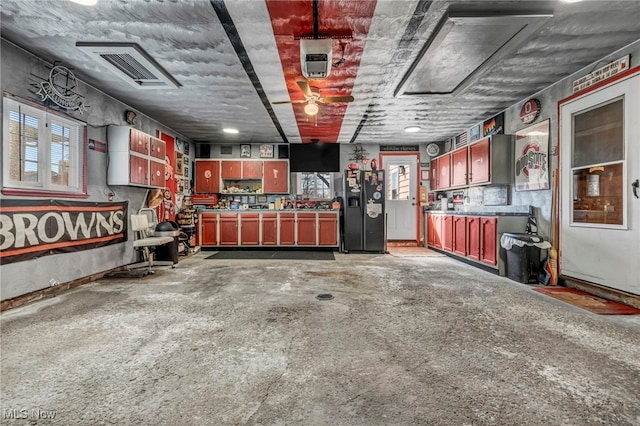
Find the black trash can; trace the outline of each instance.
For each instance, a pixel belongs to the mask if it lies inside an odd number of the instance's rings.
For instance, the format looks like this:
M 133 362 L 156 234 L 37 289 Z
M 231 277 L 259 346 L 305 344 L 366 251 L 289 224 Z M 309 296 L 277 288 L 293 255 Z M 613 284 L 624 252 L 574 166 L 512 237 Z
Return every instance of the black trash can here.
M 537 235 L 526 234 L 504 233 L 501 238 L 501 246 L 506 249 L 507 261 L 507 275 L 509 279 L 525 284 L 534 283 L 538 283 L 538 275 L 540 271 L 541 263 L 541 259 L 543 256 L 542 250 L 545 250 L 545 258 L 546 256 L 546 250 L 551 247 L 550 243 Z
M 174 265 L 178 263 L 179 255 L 178 251 L 179 247 L 179 239 L 180 231 L 177 223 L 170 221 L 165 221 L 157 224 L 154 232 L 154 236 L 163 237 L 170 236 L 168 237 L 173 237 L 173 241 L 169 243 L 156 247 L 155 255 L 155 259 L 159 261 L 172 261 Z

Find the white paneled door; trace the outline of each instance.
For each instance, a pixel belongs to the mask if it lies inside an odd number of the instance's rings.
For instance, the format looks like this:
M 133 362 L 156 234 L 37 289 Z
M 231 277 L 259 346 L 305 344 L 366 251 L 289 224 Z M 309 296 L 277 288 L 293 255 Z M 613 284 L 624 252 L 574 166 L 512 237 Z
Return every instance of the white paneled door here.
M 610 84 L 581 96 L 569 98 L 560 102 L 560 199 L 561 203 L 560 242 L 560 272 L 563 276 L 575 278 L 640 295 L 640 155 L 640 70 L 625 76 Z
M 382 164 L 387 176 L 386 183 L 387 240 L 416 240 L 418 235 L 417 220 L 418 215 L 417 188 L 419 165 L 417 155 L 382 155 Z

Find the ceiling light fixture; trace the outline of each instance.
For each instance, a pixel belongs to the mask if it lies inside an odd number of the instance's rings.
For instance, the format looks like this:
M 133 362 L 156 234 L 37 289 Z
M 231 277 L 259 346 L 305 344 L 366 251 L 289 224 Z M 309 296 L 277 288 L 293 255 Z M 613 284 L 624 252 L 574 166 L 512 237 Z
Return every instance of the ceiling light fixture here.
M 238 129 L 230 128 L 225 128 L 224 127 L 223 132 L 231 134 L 238 134 L 239 132 L 239 130 Z
M 315 102 L 311 101 L 304 106 L 304 113 L 310 116 L 314 116 L 317 115 L 319 111 L 319 107 L 318 106 Z
M 418 126 L 409 126 L 405 128 L 404 131 L 408 133 L 413 133 L 418 132 L 422 129 Z
M 581 1 L 583 0 L 562 0 L 563 2 L 568 3 L 576 3 Z
M 88 6 L 92 6 L 97 4 L 97 0 L 70 0 L 73 2 L 82 5 Z

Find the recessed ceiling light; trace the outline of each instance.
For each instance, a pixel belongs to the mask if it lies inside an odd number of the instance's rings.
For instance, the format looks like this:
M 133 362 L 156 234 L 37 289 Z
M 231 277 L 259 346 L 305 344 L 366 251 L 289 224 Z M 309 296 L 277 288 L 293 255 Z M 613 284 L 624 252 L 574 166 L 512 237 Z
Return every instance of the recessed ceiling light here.
M 70 0 L 73 2 L 82 5 L 88 6 L 92 6 L 97 4 L 97 0 Z
M 570 3 L 576 3 L 581 1 L 583 0 L 562 0 L 563 2 Z
M 239 132 L 239 130 L 238 129 L 230 128 L 225 128 L 224 127 L 223 132 L 231 134 L 238 134 Z
M 410 133 L 418 132 L 422 129 L 418 126 L 409 126 L 404 129 L 404 131 Z

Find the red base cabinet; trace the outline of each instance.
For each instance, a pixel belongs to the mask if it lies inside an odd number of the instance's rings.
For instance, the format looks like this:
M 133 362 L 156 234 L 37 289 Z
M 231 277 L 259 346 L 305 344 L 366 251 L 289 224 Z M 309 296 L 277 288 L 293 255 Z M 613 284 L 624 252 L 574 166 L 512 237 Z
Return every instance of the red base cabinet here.
M 442 241 L 443 239 L 442 234 L 442 230 L 443 216 L 441 215 L 436 215 L 435 214 L 433 223 L 434 227 L 434 247 L 442 249 Z
M 238 214 L 234 213 L 230 213 L 226 214 L 220 214 L 220 238 L 219 245 L 238 245 Z
M 279 219 L 279 245 L 295 245 L 295 213 L 281 213 Z
M 497 269 L 500 275 L 506 275 L 506 251 L 500 247 L 500 236 L 506 232 L 522 232 L 526 225 L 527 217 L 525 213 L 511 214 L 502 214 L 498 216 L 479 216 L 459 214 L 450 214 L 428 213 L 425 221 L 428 227 L 426 237 L 428 246 L 438 249 L 450 251 L 455 254 Z
M 466 225 L 466 218 L 463 216 L 453 216 L 453 252 L 459 255 L 463 256 L 467 256 L 466 245 L 467 240 Z
M 199 245 L 204 246 L 218 246 L 217 229 L 218 222 L 216 213 L 209 215 L 205 214 L 201 216 L 201 223 L 200 225 L 201 229 Z
M 442 219 L 442 248 L 447 251 L 453 251 L 453 215 L 444 215 Z
M 481 237 L 482 241 L 481 248 L 481 261 L 485 263 L 493 266 L 497 265 L 497 218 L 489 218 L 483 217 L 481 220 Z
M 338 233 L 337 235 L 338 225 L 337 217 L 335 214 L 323 213 L 319 213 L 318 216 L 318 245 L 328 245 L 333 246 L 337 245 Z
M 277 245 L 277 215 L 274 213 L 266 213 L 262 215 L 262 245 Z
M 434 246 L 435 238 L 435 234 L 434 215 L 427 215 L 426 221 L 427 227 L 427 246 Z
M 316 218 L 314 213 L 298 213 L 297 218 L 297 245 L 316 245 Z
M 246 213 L 238 215 L 240 219 L 240 233 L 241 245 L 259 245 L 260 241 L 259 237 L 260 235 L 259 228 L 260 218 L 258 213 L 252 214 Z
M 481 226 L 480 221 L 480 217 L 472 216 L 466 217 L 467 235 L 467 240 L 468 244 L 467 251 L 467 256 L 472 259 L 480 261 L 480 249 L 481 245 L 480 232 Z

